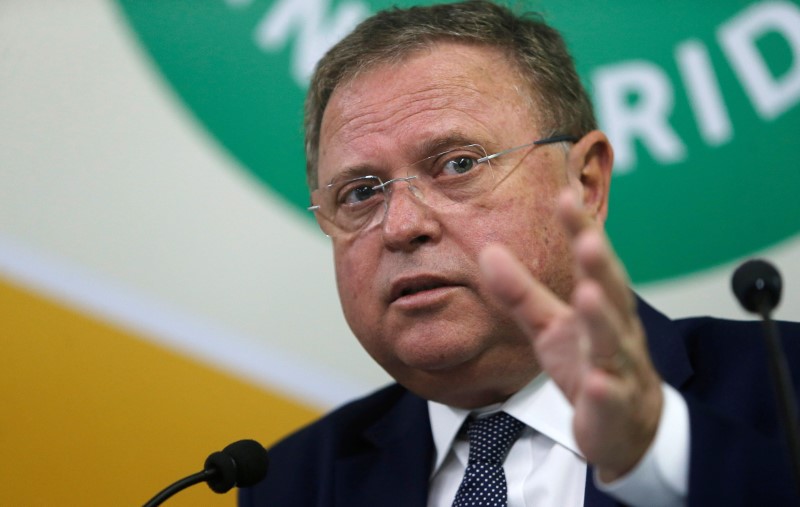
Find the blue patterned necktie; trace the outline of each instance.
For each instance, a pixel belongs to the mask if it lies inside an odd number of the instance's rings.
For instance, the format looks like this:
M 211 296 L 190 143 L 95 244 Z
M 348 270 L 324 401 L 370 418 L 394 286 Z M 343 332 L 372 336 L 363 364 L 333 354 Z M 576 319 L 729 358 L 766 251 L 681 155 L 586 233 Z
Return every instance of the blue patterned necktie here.
M 491 416 L 468 422 L 467 433 L 469 441 L 469 453 L 467 469 L 454 499 L 453 507 L 483 507 L 488 506 L 505 507 L 507 503 L 507 484 L 502 464 L 509 450 L 524 428 L 524 424 L 504 412 L 500 412 Z

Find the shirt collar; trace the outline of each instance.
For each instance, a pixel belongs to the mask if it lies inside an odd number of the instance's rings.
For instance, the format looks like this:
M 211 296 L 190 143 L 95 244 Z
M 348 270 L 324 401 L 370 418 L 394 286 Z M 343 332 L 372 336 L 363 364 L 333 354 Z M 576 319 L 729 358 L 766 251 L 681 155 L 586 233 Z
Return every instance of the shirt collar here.
M 571 432 L 573 413 L 572 407 L 552 380 L 545 374 L 541 374 L 502 404 L 496 404 L 472 410 L 456 408 L 428 400 L 429 416 L 436 453 L 436 458 L 432 473 L 437 472 L 451 448 L 461 426 L 471 413 L 484 414 L 500 411 L 506 412 L 541 434 L 546 436 L 577 455 L 582 457 Z

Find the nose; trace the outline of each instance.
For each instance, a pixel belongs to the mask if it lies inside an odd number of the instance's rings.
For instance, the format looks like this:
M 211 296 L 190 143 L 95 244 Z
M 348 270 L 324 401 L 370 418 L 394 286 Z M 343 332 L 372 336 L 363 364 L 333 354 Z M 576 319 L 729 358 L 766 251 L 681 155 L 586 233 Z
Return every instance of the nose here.
M 387 196 L 390 194 L 394 184 L 398 182 L 410 182 L 413 180 L 418 179 L 418 176 L 409 176 L 405 177 L 400 177 L 394 178 L 373 187 L 373 189 L 381 189 Z M 409 187 L 416 189 L 413 191 L 418 192 L 419 190 L 413 183 L 409 183 Z M 421 198 L 421 192 L 420 195 Z
M 421 189 L 415 176 L 401 178 L 395 178 L 383 184 L 386 197 L 386 207 L 382 223 L 382 232 L 385 245 L 391 250 L 411 251 L 420 245 L 436 239 L 441 235 L 441 226 L 433 209 L 426 203 Z M 397 182 L 405 182 L 407 185 L 393 185 Z

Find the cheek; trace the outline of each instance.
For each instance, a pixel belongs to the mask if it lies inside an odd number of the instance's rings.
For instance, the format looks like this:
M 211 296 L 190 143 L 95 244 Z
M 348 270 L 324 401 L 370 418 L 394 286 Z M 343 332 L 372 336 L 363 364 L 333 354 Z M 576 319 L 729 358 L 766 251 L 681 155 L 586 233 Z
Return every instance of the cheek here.
M 561 187 L 553 183 L 552 187 L 542 191 L 541 185 L 536 190 L 536 195 L 519 195 L 503 200 L 503 204 L 488 212 L 492 217 L 490 225 L 486 231 L 484 243 L 496 242 L 504 244 L 524 263 L 537 279 L 547 286 L 563 299 L 567 299 L 572 289 L 573 267 L 569 237 L 556 215 L 557 196 Z
M 359 269 L 359 266 L 364 267 L 362 263 L 356 262 L 355 256 L 346 254 L 337 253 L 334 258 L 336 278 L 337 286 L 342 304 L 347 312 L 349 305 L 357 304 L 362 296 L 361 291 L 357 289 L 364 286 L 361 277 L 365 269 Z
M 378 257 L 371 252 L 352 247 L 346 248 L 334 246 L 334 259 L 337 287 L 340 301 L 345 318 L 357 337 L 364 326 L 369 324 L 370 318 L 374 318 L 375 312 L 373 308 L 379 297 L 374 293 L 375 277 Z
M 515 194 L 502 199 L 500 204 L 495 204 L 489 209 L 485 210 L 486 216 L 490 217 L 486 236 L 488 240 L 498 241 L 511 245 L 521 245 L 520 251 L 526 251 L 525 246 L 531 247 L 538 244 L 548 244 L 554 237 L 559 235 L 561 227 L 556 216 L 556 199 L 552 192 L 542 192 L 538 188 L 535 193 L 524 195 Z

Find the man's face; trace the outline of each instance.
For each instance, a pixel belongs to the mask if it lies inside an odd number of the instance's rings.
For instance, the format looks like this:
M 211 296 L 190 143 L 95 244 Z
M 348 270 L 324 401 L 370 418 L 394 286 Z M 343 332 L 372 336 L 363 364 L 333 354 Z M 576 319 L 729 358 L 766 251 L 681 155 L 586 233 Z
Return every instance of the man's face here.
M 566 236 L 554 213 L 556 198 L 565 185 L 581 186 L 561 145 L 548 145 L 522 149 L 492 161 L 493 166 L 511 173 L 507 179 L 475 200 L 443 207 L 430 207 L 411 193 L 406 182 L 395 183 L 382 224 L 352 236 L 332 236 L 339 294 L 346 319 L 367 352 L 398 381 L 424 398 L 470 408 L 503 400 L 540 372 L 531 345 L 496 299 L 489 295 L 479 275 L 478 254 L 488 243 L 505 243 L 527 266 L 535 276 L 564 299 L 572 288 L 572 263 Z M 499 50 L 442 42 L 399 63 L 379 66 L 336 89 L 323 116 L 319 153 L 319 184 L 325 185 L 343 171 L 358 167 L 385 180 L 406 175 L 404 166 L 443 150 L 439 141 L 453 137 L 482 145 L 489 154 L 530 142 L 545 135 L 525 97 L 527 88 Z

